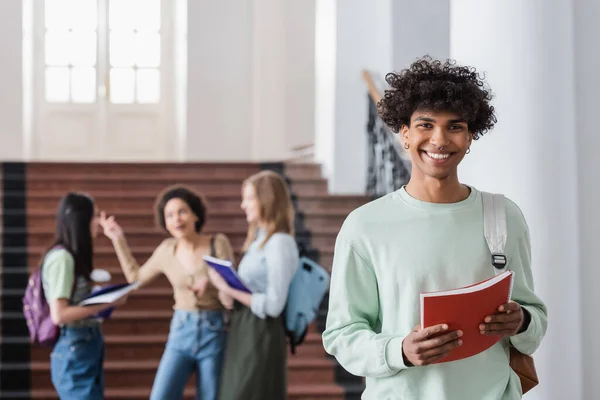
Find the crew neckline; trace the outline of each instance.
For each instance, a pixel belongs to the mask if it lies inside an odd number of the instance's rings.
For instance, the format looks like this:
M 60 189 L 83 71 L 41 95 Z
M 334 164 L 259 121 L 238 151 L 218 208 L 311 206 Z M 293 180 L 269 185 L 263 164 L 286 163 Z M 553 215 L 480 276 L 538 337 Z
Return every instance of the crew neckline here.
M 409 205 L 417 208 L 431 210 L 455 210 L 464 208 L 469 206 L 479 198 L 479 191 L 473 187 L 466 185 L 470 190 L 469 196 L 465 199 L 458 202 L 450 203 L 437 203 L 422 201 L 411 196 L 406 190 L 406 185 L 403 185 L 400 189 L 395 192 L 396 195 L 400 200 Z

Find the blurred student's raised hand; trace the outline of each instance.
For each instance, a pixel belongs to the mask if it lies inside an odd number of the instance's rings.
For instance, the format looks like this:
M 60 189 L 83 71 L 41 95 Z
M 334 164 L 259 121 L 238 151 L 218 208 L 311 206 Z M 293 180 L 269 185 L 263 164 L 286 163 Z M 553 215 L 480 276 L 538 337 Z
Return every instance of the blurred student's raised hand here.
M 123 232 L 121 228 L 113 216 L 107 218 L 105 213 L 106 212 L 102 211 L 100 217 L 100 225 L 103 229 L 104 235 L 113 241 L 121 238 L 124 236 Z

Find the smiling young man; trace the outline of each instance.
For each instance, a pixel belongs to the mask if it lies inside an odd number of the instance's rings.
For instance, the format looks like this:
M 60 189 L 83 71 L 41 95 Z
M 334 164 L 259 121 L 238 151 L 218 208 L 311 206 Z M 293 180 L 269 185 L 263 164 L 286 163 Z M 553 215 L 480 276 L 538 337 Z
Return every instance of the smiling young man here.
M 521 388 L 518 376 L 509 367 L 508 344 L 529 355 L 537 349 L 546 331 L 547 323 L 546 306 L 534 292 L 528 227 L 520 210 L 512 201 L 506 200 L 507 238 L 506 251 L 508 268 L 515 273 L 512 301 L 500 307 L 497 313 L 483 319 L 480 334 L 504 336 L 498 343 L 480 354 L 459 361 L 435 363 L 462 344 L 462 331 L 448 331 L 446 324 L 421 329 L 419 296 L 421 292 L 451 289 L 476 283 L 494 275 L 490 252 L 484 237 L 482 195 L 477 189 L 460 183 L 457 171 L 459 163 L 470 151 L 472 143 L 494 126 L 495 119 L 490 90 L 473 68 L 456 65 L 453 61 L 442 62 L 423 57 L 399 73 L 388 74 L 386 80 L 391 87 L 378 105 L 380 116 L 393 131 L 401 133 L 405 148 L 412 158 L 412 176 L 405 187 L 355 210 L 346 219 L 336 241 L 326 331 L 322 334 L 325 347 L 350 373 L 367 378 L 363 399 L 390 400 L 400 399 L 439 400 L 447 399 L 510 400 L 521 398 Z

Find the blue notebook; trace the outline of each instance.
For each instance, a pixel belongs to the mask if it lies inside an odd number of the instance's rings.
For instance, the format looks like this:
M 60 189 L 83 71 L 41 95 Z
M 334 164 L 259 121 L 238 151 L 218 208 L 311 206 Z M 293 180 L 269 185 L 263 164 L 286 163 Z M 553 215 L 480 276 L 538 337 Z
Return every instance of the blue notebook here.
M 203 258 L 208 265 L 219 273 L 223 277 L 230 287 L 248 293 L 252 293 L 238 276 L 230 261 L 220 259 L 208 256 L 203 256 Z

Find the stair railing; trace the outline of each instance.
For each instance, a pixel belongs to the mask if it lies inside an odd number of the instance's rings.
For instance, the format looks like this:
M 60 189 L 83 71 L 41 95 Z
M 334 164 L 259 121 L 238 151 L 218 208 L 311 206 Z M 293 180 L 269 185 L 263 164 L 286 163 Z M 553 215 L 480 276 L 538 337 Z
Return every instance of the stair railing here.
M 368 118 L 367 129 L 369 153 L 368 162 L 368 171 L 366 193 L 374 197 L 379 197 L 399 189 L 410 180 L 410 165 L 400 140 L 389 129 L 378 115 L 377 106 L 382 97 L 380 90 L 376 86 L 370 73 L 366 70 L 361 73 L 368 90 Z

